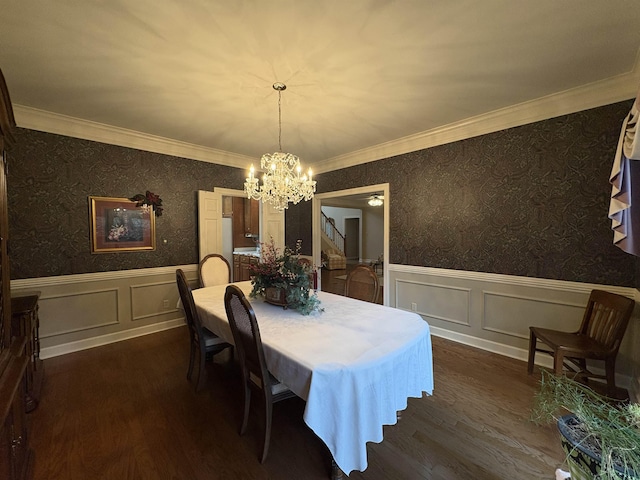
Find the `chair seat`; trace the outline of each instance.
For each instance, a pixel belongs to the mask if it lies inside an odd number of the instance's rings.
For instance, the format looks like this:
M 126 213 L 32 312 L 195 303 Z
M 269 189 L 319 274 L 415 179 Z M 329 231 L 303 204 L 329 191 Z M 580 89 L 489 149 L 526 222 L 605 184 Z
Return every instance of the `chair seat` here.
M 216 335 L 210 331 L 206 328 L 203 328 L 202 334 L 205 341 L 205 346 L 207 347 L 217 345 L 226 344 L 226 342 L 220 337 Z
M 291 397 L 295 395 L 284 383 L 282 383 L 275 377 L 269 372 L 271 388 L 271 392 L 274 397 L 282 395 L 286 393 L 291 393 Z M 251 382 L 255 384 L 258 388 L 262 388 L 262 384 L 260 378 L 256 375 L 251 372 L 249 374 Z
M 569 332 L 563 332 L 549 329 L 534 327 L 530 327 L 532 331 L 538 339 L 553 349 L 558 349 L 563 351 L 565 356 L 578 355 L 585 358 L 590 358 L 597 359 L 606 357 L 610 352 L 605 346 L 586 335 Z

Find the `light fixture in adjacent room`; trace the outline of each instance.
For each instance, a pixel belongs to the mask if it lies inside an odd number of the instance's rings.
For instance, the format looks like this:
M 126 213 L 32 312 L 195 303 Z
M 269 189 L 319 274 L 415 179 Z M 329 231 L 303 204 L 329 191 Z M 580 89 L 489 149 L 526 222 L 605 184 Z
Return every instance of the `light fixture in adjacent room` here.
M 385 198 L 381 195 L 375 194 L 369 198 L 368 203 L 371 206 L 377 207 L 383 205 L 383 198 Z
M 278 139 L 279 151 L 271 154 L 264 154 L 261 159 L 261 167 L 265 172 L 262 178 L 262 186 L 255 176 L 255 171 L 252 165 L 244 184 L 244 189 L 247 197 L 271 203 L 275 209 L 281 211 L 287 208 L 289 203 L 298 204 L 302 199 L 310 201 L 316 189 L 316 181 L 312 180 L 312 173 L 310 168 L 307 174 L 302 174 L 302 169 L 299 158 L 291 153 L 282 153 L 281 138 L 282 125 L 281 104 L 281 94 L 286 88 L 285 84 L 276 81 L 272 87 L 278 92 L 279 134 Z

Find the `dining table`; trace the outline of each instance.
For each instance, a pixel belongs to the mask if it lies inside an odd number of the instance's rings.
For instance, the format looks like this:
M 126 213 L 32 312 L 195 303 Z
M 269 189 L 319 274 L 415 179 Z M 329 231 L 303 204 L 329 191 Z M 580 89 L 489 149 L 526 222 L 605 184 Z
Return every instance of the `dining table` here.
M 306 401 L 303 420 L 327 446 L 337 467 L 348 475 L 352 470 L 364 471 L 367 467 L 367 443 L 383 441 L 383 426 L 396 424 L 399 412 L 407 408 L 407 398 L 422 398 L 424 394 L 431 395 L 434 387 L 430 330 L 428 323 L 416 313 L 320 291 L 316 292 L 322 309 L 309 315 L 267 303 L 260 296 L 250 297 L 252 286 L 250 281 L 235 283 L 246 295 L 255 313 L 261 336 L 268 370 L 298 396 Z M 193 297 L 202 325 L 229 343 L 234 343 L 224 304 L 224 297 L 227 285 L 218 285 L 193 290 Z

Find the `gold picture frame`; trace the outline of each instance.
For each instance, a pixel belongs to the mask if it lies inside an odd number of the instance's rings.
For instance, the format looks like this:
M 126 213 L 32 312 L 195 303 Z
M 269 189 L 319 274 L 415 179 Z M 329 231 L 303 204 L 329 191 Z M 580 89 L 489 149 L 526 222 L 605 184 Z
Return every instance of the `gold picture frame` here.
M 141 251 L 152 251 L 156 249 L 155 232 L 155 215 L 153 210 L 137 207 L 136 203 L 126 198 L 105 197 L 89 196 L 89 203 L 91 240 L 91 253 L 111 253 Z

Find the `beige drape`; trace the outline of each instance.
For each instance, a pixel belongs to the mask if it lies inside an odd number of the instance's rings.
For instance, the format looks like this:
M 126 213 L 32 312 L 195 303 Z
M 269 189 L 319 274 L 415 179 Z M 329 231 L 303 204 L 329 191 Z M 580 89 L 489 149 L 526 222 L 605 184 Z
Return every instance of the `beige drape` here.
M 640 163 L 633 160 L 640 160 L 640 133 L 636 133 L 640 120 L 640 91 L 629 113 L 624 119 L 610 177 L 612 188 L 609 215 L 614 233 L 613 243 L 626 252 L 640 257 Z

